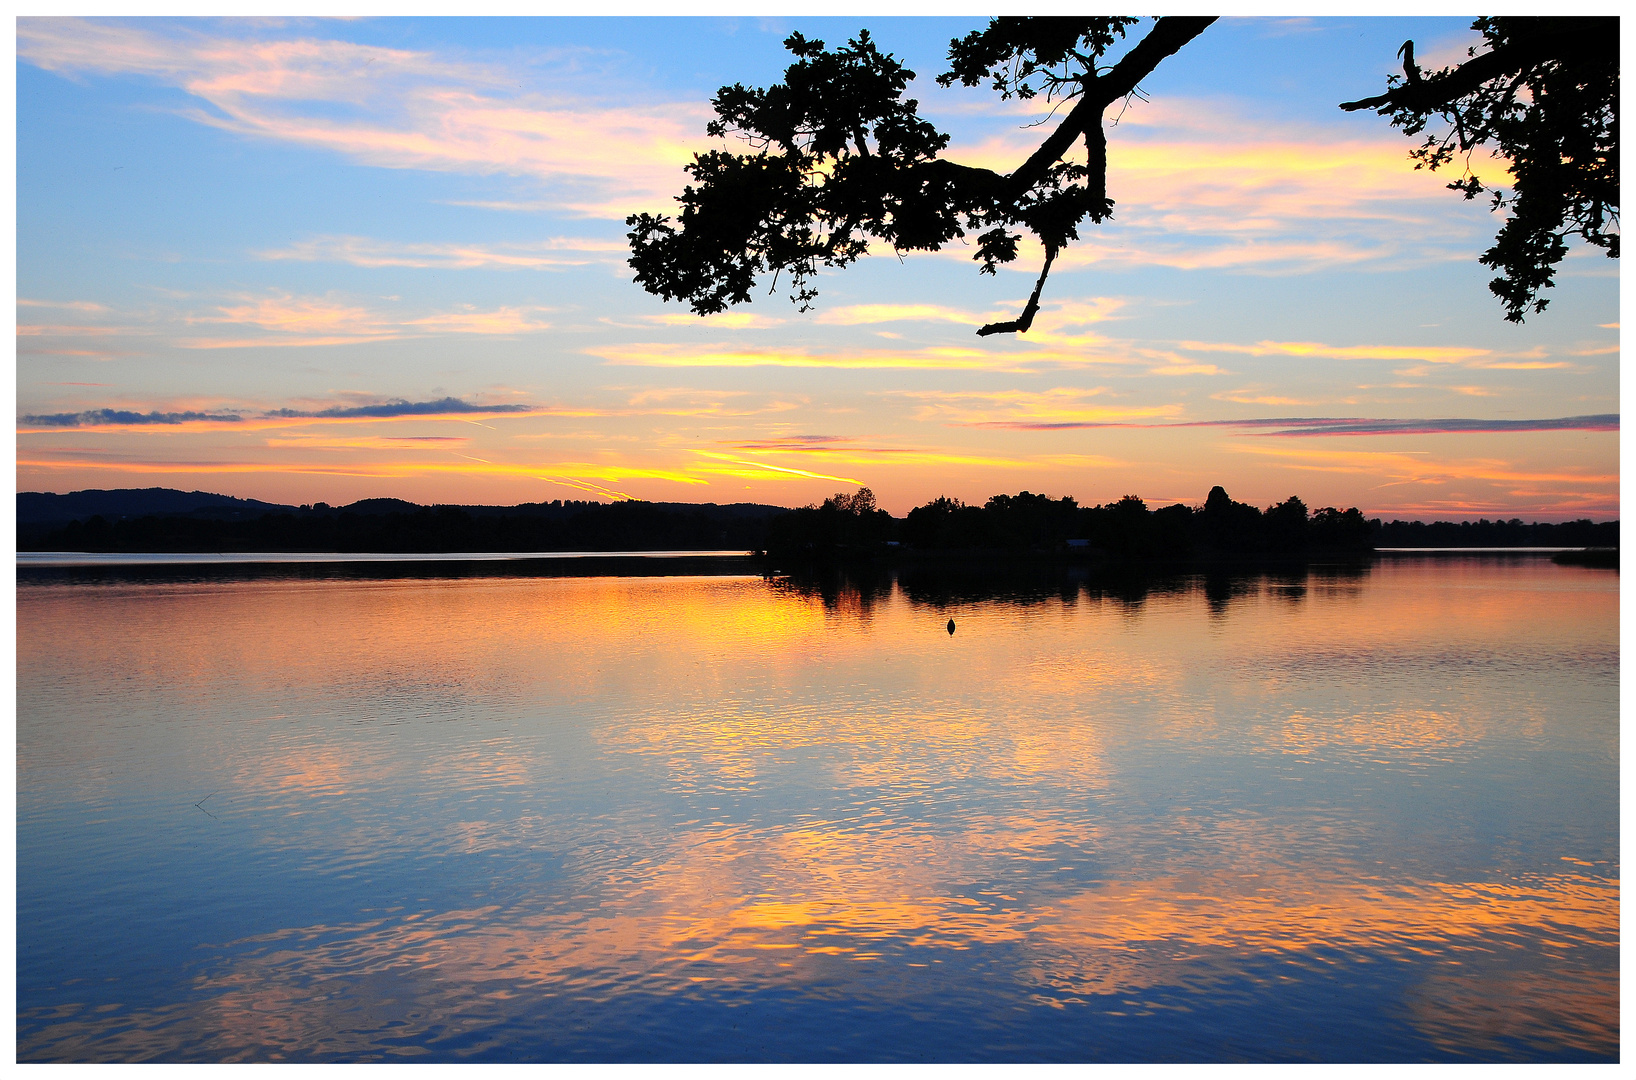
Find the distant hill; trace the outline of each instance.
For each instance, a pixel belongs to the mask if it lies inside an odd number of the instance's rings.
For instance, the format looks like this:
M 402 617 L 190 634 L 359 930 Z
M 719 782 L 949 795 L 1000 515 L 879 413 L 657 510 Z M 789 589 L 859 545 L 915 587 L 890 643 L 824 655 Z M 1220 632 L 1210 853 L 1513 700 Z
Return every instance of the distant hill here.
M 378 552 L 751 549 L 763 546 L 769 521 L 788 509 L 764 504 L 739 504 L 558 501 L 506 506 L 424 506 L 395 498 L 371 498 L 336 508 L 323 503 L 297 507 L 200 492 L 157 488 L 83 491 L 69 494 L 19 493 L 17 539 L 18 550 L 155 551 L 374 551 Z
M 157 487 L 141 489 L 91 489 L 64 494 L 21 492 L 17 495 L 17 525 L 62 525 L 73 520 L 86 520 L 99 515 L 111 521 L 153 515 L 191 514 L 200 511 L 210 511 L 212 516 L 259 516 L 266 513 L 294 512 L 296 507 L 197 491 L 190 492 Z

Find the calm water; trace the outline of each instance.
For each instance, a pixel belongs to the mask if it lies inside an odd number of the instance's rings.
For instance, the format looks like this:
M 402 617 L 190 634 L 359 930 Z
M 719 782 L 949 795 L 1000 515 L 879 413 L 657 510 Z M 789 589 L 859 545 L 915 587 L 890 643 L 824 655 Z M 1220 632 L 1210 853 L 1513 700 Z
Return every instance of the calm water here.
M 1618 1053 L 1618 576 L 1536 560 L 1386 560 L 1360 571 L 1106 584 L 1060 577 L 1007 588 L 924 577 L 810 585 L 750 577 L 30 579 L 18 588 L 17 861 L 17 1040 L 21 1060 L 714 1059 L 890 1060 L 1593 1059 Z

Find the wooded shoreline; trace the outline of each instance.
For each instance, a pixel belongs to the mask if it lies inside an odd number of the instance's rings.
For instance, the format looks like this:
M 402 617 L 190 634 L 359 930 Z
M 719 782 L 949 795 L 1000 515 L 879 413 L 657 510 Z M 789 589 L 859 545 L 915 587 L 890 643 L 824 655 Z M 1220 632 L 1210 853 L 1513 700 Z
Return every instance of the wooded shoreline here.
M 775 561 L 925 560 L 1048 557 L 1072 561 L 1233 560 L 1360 554 L 1382 547 L 1526 547 L 1618 548 L 1618 522 L 1525 523 L 1521 521 L 1432 522 L 1367 520 L 1357 509 L 1322 508 L 1312 513 L 1297 496 L 1263 510 L 1233 500 L 1218 486 L 1199 508 L 1179 503 L 1151 510 L 1135 495 L 1097 507 L 1029 492 L 993 496 L 981 506 L 939 497 L 899 518 L 877 508 L 869 489 L 835 495 L 820 505 L 791 509 L 768 505 L 563 501 L 506 507 L 423 506 L 386 498 L 339 506 L 282 507 L 196 492 L 84 492 L 73 507 L 71 520 L 49 520 L 59 496 L 19 495 L 18 551 L 110 552 L 370 552 L 393 553 L 695 550 L 745 549 Z M 190 493 L 203 504 L 181 512 Z M 128 511 L 85 514 L 99 505 Z M 141 512 L 158 501 L 173 509 Z

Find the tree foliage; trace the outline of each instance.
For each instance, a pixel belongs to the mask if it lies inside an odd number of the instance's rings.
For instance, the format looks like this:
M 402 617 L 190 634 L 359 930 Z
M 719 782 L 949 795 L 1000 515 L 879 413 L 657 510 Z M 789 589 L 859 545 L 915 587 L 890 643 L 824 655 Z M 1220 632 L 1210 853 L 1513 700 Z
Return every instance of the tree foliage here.
M 1031 323 L 1050 264 L 1086 218 L 1099 223 L 1113 211 L 1105 190 L 1106 145 L 1101 126 L 1102 109 L 1132 93 L 1140 79 L 1214 20 L 1206 18 L 1163 18 L 1114 65 L 1103 67 L 1101 58 L 1135 19 L 1002 18 L 951 46 L 952 69 L 940 81 L 975 83 L 988 76 L 1005 95 L 1045 93 L 1075 103 L 1037 151 L 1008 175 L 939 158 L 949 138 L 918 115 L 918 101 L 902 96 L 914 73 L 878 49 L 866 30 L 837 50 L 794 33 L 783 44 L 796 58 L 781 83 L 766 89 L 726 86 L 716 94 L 709 135 L 742 137 L 752 153 L 711 152 L 694 157 L 677 218 L 641 213 L 627 218 L 637 283 L 667 299 L 683 300 L 702 316 L 748 301 L 758 275 L 788 276 L 792 301 L 806 311 L 816 294 L 812 281 L 819 269 L 845 267 L 880 240 L 898 253 L 933 249 L 976 232 L 976 258 L 986 274 L 1017 258 L 1022 228 L 1034 234 L 1046 249 L 1045 267 L 1020 319 L 983 328 L 979 333 L 1025 331 Z M 1081 138 L 1087 147 L 1085 164 L 1063 159 Z
M 1411 154 L 1418 168 L 1437 169 L 1459 159 L 1464 174 L 1447 186 L 1471 200 L 1488 190 L 1492 209 L 1510 213 L 1480 262 L 1500 271 L 1489 287 L 1504 302 L 1507 320 L 1520 323 L 1529 309 L 1541 313 L 1549 303 L 1540 293 L 1553 285 L 1554 270 L 1567 253 L 1566 237 L 1573 234 L 1617 259 L 1619 251 L 1618 119 L 1619 27 L 1618 18 L 1484 17 L 1471 26 L 1483 35 L 1486 51 L 1471 47 L 1466 63 L 1427 74 L 1416 65 L 1412 40 L 1402 46 L 1403 76 L 1390 76 L 1388 93 L 1340 106 L 1347 111 L 1374 109 L 1410 135 L 1422 134 L 1436 117 L 1441 123 Z M 1472 168 L 1471 153 L 1488 146 L 1511 166 L 1510 190 L 1485 184 Z
M 710 136 L 740 138 L 751 152 L 714 151 L 694 156 L 675 217 L 642 213 L 627 218 L 636 282 L 705 316 L 749 300 L 758 278 L 771 273 L 773 291 L 786 277 L 791 298 L 804 312 L 816 297 L 815 278 L 820 269 L 846 267 L 879 243 L 898 253 L 930 251 L 970 237 L 983 274 L 1016 260 L 1024 231 L 1035 236 L 1045 252 L 1041 272 L 1019 318 L 980 327 L 978 335 L 1029 330 L 1053 261 L 1083 226 L 1111 219 L 1103 113 L 1135 93 L 1141 80 L 1215 21 L 1206 17 L 1161 17 L 1113 63 L 1106 58 L 1141 19 L 1105 17 L 1002 17 L 950 44 L 950 69 L 936 78 L 941 85 L 988 86 L 1003 98 L 1045 96 L 1063 114 L 1032 154 L 1007 174 L 941 158 L 950 138 L 918 114 L 919 102 L 903 95 L 915 74 L 879 49 L 866 29 L 836 50 L 795 32 L 783 43 L 795 58 L 779 84 L 763 89 L 726 86 L 714 97 Z M 1459 66 L 1425 76 L 1414 64 L 1412 42 L 1403 48 L 1405 74 L 1383 95 L 1341 107 L 1377 109 L 1410 134 L 1420 134 L 1434 115 L 1451 125 L 1414 152 L 1418 167 L 1437 168 L 1488 143 L 1511 162 L 1513 186 L 1494 193 L 1494 206 L 1511 214 L 1482 261 L 1503 271 L 1491 286 L 1517 322 L 1530 305 L 1538 312 L 1571 232 L 1617 256 L 1617 20 L 1489 18 L 1476 21 L 1489 49 Z M 1469 168 L 1455 187 L 1471 198 L 1488 189 Z

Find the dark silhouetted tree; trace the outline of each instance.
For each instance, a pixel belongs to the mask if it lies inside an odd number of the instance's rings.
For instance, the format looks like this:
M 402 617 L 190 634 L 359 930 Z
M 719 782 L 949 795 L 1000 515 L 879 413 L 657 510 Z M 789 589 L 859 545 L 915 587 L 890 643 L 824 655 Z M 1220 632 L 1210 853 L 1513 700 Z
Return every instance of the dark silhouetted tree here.
M 1308 511 L 1304 502 L 1293 494 L 1285 502 L 1269 507 L 1262 516 L 1268 546 L 1271 550 L 1285 552 L 1301 550 L 1307 545 Z
M 1340 106 L 1346 110 L 1374 109 L 1410 135 L 1421 134 L 1436 117 L 1444 124 L 1411 153 L 1417 168 L 1437 169 L 1459 159 L 1464 174 L 1448 186 L 1470 199 L 1490 190 L 1492 208 L 1510 213 L 1481 262 L 1500 271 L 1489 287 L 1505 303 L 1507 320 L 1521 323 L 1527 311 L 1542 312 L 1549 302 L 1539 293 L 1553 286 L 1554 269 L 1567 252 L 1566 237 L 1575 234 L 1617 259 L 1619 252 L 1618 112 L 1619 75 L 1619 18 L 1490 17 L 1476 19 L 1472 28 L 1482 34 L 1488 51 L 1470 48 L 1467 63 L 1426 74 L 1416 64 L 1412 39 L 1401 48 L 1404 75 L 1390 77 L 1388 93 Z M 1471 153 L 1488 146 L 1510 164 L 1510 191 L 1484 184 L 1471 166 Z
M 1141 19 L 1104 17 L 1002 17 L 950 44 L 950 69 L 937 78 L 941 85 L 986 83 L 1003 98 L 1044 96 L 1071 105 L 1034 152 L 1008 174 L 940 158 L 950 139 L 918 114 L 918 101 L 902 97 L 914 74 L 879 49 L 866 30 L 837 50 L 795 32 L 783 43 L 796 58 L 780 83 L 762 90 L 733 85 L 718 91 L 708 135 L 743 137 L 753 152 L 696 154 L 676 217 L 640 213 L 627 218 L 636 282 L 705 316 L 747 301 L 759 275 L 773 274 L 773 289 L 787 275 L 792 302 L 809 309 L 818 270 L 848 266 L 879 240 L 899 253 L 934 249 L 972 233 L 983 274 L 1016 259 L 1023 230 L 1037 237 L 1045 252 L 1039 277 L 1018 319 L 981 326 L 978 335 L 1028 331 L 1053 261 L 1085 223 L 1111 219 L 1114 203 L 1107 193 L 1104 110 L 1136 93 L 1141 80 L 1215 21 L 1208 17 L 1161 17 L 1114 63 L 1103 58 Z M 1414 134 L 1435 114 L 1447 118 L 1453 129 L 1415 152 L 1419 167 L 1439 167 L 1460 152 L 1491 143 L 1513 164 L 1514 192 L 1497 194 L 1495 206 L 1512 212 L 1483 261 L 1503 271 L 1492 286 L 1516 322 L 1530 303 L 1537 312 L 1570 232 L 1617 255 L 1617 20 L 1494 18 L 1475 23 L 1490 49 L 1457 67 L 1423 77 L 1406 45 L 1404 80 L 1385 95 L 1342 107 L 1377 109 Z M 1457 186 L 1471 198 L 1486 188 L 1469 172 Z
M 765 551 L 780 556 L 826 557 L 870 552 L 886 543 L 894 534 L 895 522 L 888 512 L 877 508 L 872 490 L 864 486 L 855 493 L 838 493 L 817 506 L 806 506 L 776 516 L 769 521 Z

